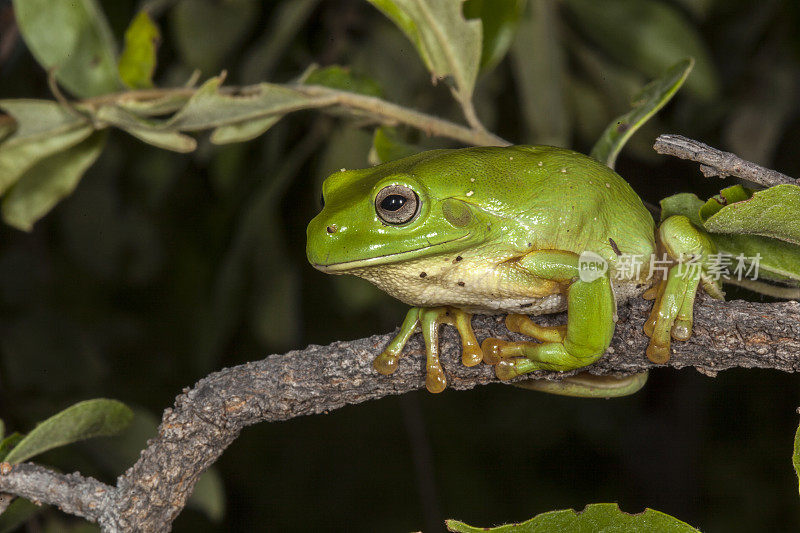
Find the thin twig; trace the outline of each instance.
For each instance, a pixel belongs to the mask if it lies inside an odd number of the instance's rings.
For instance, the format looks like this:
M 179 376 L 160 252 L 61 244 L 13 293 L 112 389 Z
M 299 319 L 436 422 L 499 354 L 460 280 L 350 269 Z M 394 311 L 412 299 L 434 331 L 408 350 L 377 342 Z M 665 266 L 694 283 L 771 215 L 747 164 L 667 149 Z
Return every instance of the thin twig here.
M 657 138 L 654 145 L 654 150 L 660 154 L 669 155 L 697 162 L 701 164 L 700 168 L 705 177 L 718 176 L 722 178 L 732 175 L 748 181 L 769 187 L 781 184 L 798 184 L 800 181 L 773 170 L 765 168 L 740 158 L 734 154 L 716 149 L 698 141 L 674 134 L 664 134 Z

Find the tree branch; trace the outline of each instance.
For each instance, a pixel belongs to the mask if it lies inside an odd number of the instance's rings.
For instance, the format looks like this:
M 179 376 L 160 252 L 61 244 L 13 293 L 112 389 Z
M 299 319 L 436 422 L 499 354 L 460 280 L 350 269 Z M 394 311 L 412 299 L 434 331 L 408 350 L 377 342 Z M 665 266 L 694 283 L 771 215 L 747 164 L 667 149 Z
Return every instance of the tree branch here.
M 773 170 L 765 168 L 740 158 L 734 154 L 716 149 L 698 141 L 674 134 L 664 134 L 657 138 L 654 145 L 654 150 L 660 154 L 669 155 L 701 163 L 700 169 L 705 177 L 718 176 L 722 178 L 732 175 L 754 183 L 760 184 L 768 187 L 781 184 L 798 184 L 800 181 Z
M 136 464 L 117 480 L 117 489 L 74 474 L 64 476 L 30 464 L 18 465 L 0 477 L 0 490 L 58 506 L 65 511 L 98 522 L 105 531 L 166 531 L 184 506 L 200 474 L 213 464 L 244 427 L 263 421 L 280 421 L 300 416 L 327 412 L 347 405 L 424 388 L 424 348 L 419 335 L 412 337 L 397 371 L 392 376 L 381 376 L 372 369 L 371 362 L 393 335 L 387 334 L 356 340 L 306 348 L 227 369 L 207 376 L 178 397 L 173 408 L 165 411 L 157 438 L 152 439 Z M 688 342 L 675 342 L 670 367 L 693 367 L 708 376 L 732 367 L 771 368 L 789 372 L 800 371 L 800 302 L 777 303 L 721 302 L 700 294 L 696 302 L 694 334 Z M 641 329 L 651 304 L 638 298 L 620 306 L 616 334 L 606 355 L 586 370 L 597 375 L 641 372 L 656 366 L 644 356 L 647 340 Z M 489 366 L 481 365 L 469 369 L 460 364 L 460 342 L 453 328 L 445 327 L 441 337 L 442 358 L 451 390 L 462 390 L 498 382 Z M 501 317 L 477 316 L 473 322 L 478 337 L 522 338 L 505 330 Z M 564 322 L 565 314 L 537 317 L 544 326 Z M 567 374 L 540 372 L 537 377 L 557 380 Z

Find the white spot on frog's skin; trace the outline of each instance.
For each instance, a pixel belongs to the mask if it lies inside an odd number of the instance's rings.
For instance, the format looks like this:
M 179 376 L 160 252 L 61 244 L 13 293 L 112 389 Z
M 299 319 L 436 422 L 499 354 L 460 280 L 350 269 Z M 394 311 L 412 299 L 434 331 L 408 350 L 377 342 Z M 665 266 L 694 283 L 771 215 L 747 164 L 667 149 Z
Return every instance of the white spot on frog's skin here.
M 567 171 L 567 169 L 566 168 L 562 168 L 561 171 L 562 173 L 566 173 Z
M 608 188 L 612 187 L 610 185 L 610 184 L 611 183 L 605 183 L 605 186 Z
M 543 166 L 543 162 L 541 161 L 539 161 L 538 164 L 538 166 L 541 166 L 539 167 Z
M 473 177 L 474 178 L 470 178 L 470 182 L 474 182 L 473 183 L 475 182 L 475 178 Z
M 475 192 L 471 190 L 467 192 L 466 195 L 468 197 L 472 196 L 474 193 Z
M 340 172 L 345 172 L 346 170 L 346 168 L 342 168 L 341 167 Z
M 514 159 L 512 155 L 511 157 L 510 155 L 509 160 L 513 160 Z

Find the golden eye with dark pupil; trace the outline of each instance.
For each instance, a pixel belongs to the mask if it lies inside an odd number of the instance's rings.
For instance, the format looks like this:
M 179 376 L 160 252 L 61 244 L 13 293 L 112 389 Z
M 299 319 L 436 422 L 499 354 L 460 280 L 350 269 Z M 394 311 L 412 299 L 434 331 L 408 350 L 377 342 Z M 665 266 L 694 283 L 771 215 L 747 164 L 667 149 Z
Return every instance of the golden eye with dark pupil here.
M 404 185 L 390 185 L 380 190 L 375 199 L 375 206 L 376 212 L 379 217 L 385 224 L 398 225 L 407 223 L 411 221 L 418 215 L 420 208 L 420 203 L 418 195 L 409 187 Z

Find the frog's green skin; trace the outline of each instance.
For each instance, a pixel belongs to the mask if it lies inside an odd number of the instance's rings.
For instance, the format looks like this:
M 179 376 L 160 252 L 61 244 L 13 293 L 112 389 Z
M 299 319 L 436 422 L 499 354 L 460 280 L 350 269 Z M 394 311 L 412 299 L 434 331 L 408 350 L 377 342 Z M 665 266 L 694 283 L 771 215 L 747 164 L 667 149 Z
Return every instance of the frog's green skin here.
M 505 380 L 534 370 L 569 370 L 589 365 L 604 353 L 613 335 L 616 303 L 641 294 L 656 282 L 648 266 L 657 249 L 654 221 L 630 186 L 618 174 L 590 157 L 569 150 L 541 145 L 428 151 L 368 169 L 337 172 L 323 182 L 324 209 L 308 226 L 307 255 L 313 266 L 329 274 L 357 274 L 412 307 L 397 337 L 375 361 L 375 369 L 386 374 L 394 370 L 405 342 L 420 324 L 428 353 L 427 388 L 435 393 L 444 389 L 446 380 L 438 358 L 438 324 L 451 323 L 461 332 L 464 364 L 495 363 L 497 376 Z M 692 302 L 699 281 L 719 295 L 705 271 L 707 256 L 714 253 L 713 245 L 683 217 L 670 217 L 659 230 L 660 242 L 675 261 L 683 261 L 682 253 L 699 256 L 701 268 L 681 272 L 672 267 L 668 279 L 659 284 L 657 304 L 645 330 L 653 337 L 647 355 L 662 361 L 669 357 L 669 335 L 682 340 L 690 335 Z M 472 313 L 493 314 L 509 313 L 508 328 L 531 336 L 542 342 L 507 342 L 489 338 L 479 347 L 469 323 Z M 586 251 L 599 255 L 609 266 L 597 279 L 579 276 L 579 256 Z M 568 309 L 567 327 L 542 328 L 520 314 L 547 313 Z M 642 268 L 635 274 L 623 256 L 638 258 Z

